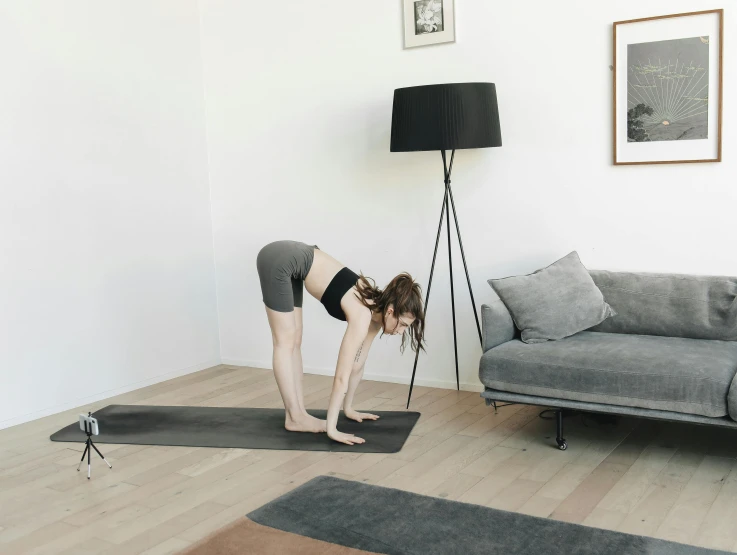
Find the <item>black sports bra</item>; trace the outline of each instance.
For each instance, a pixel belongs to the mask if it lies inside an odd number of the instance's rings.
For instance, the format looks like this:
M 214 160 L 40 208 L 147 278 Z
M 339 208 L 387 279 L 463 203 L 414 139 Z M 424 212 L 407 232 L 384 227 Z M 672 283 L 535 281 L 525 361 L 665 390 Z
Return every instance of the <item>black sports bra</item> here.
M 346 316 L 340 305 L 340 301 L 347 291 L 354 287 L 361 276 L 355 273 L 347 267 L 343 267 L 333 278 L 322 296 L 320 301 L 325 307 L 328 313 L 339 320 L 346 321 Z

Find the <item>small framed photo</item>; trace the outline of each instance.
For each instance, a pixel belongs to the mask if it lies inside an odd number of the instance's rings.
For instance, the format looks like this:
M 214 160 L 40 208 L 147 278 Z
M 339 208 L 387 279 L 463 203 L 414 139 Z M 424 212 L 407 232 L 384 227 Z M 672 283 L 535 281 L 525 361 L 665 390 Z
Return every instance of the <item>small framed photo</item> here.
M 454 0 L 404 0 L 404 28 L 405 48 L 456 41 L 455 40 Z
M 614 22 L 613 28 L 613 102 L 614 122 L 613 152 L 615 165 L 721 161 L 722 94 L 723 10 L 719 9 Z

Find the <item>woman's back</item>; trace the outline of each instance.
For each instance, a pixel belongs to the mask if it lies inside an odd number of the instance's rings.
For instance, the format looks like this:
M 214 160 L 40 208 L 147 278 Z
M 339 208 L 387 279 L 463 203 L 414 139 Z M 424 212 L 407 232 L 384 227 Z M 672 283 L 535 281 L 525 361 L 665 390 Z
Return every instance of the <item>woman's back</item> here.
M 338 273 L 345 268 L 345 265 L 328 254 L 318 249 L 314 249 L 315 253 L 313 262 L 309 272 L 304 281 L 305 287 L 310 294 L 318 300 L 322 302 L 326 290 Z M 340 305 L 343 312 L 347 314 L 351 312 L 356 313 L 362 312 L 366 307 L 353 295 L 347 294 L 361 285 L 357 284 L 343 295 Z M 331 298 L 330 303 L 335 301 Z
M 319 301 L 332 279 L 345 265 L 340 262 L 328 254 L 318 249 L 314 249 L 314 259 L 311 267 L 304 281 L 305 287 L 310 294 Z

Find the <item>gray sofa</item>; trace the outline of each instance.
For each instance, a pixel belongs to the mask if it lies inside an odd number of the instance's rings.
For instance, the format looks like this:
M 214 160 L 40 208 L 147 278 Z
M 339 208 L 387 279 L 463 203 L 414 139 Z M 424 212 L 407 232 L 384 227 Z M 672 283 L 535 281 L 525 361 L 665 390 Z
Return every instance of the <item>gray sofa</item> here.
M 520 333 L 504 303 L 499 298 L 482 306 L 483 354 L 480 360 L 479 377 L 486 389 L 482 394 L 488 405 L 499 401 L 547 406 L 557 409 L 557 442 L 560 449 L 568 447 L 563 435 L 563 409 L 619 414 L 737 428 L 737 277 L 618 272 L 590 270 L 590 274 L 607 302 L 617 313 L 598 325 L 560 340 L 529 344 L 519 341 Z

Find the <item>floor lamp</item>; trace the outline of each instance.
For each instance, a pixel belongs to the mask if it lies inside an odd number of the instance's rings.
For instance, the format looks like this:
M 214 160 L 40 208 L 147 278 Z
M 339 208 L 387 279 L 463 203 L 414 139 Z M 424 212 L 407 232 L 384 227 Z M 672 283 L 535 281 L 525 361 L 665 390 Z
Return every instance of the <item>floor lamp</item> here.
M 480 341 L 483 345 L 482 336 L 469 276 L 451 188 L 451 176 L 455 149 L 498 147 L 502 144 L 495 85 L 491 83 L 451 83 L 401 88 L 394 90 L 390 152 L 401 152 L 440 150 L 443 162 L 445 190 L 424 307 L 427 311 L 432 280 L 444 214 L 447 221 L 447 235 L 457 387 L 459 391 L 459 375 L 450 235 L 449 199 L 451 205 Z M 419 348 L 416 353 L 407 403 L 409 407 L 419 354 Z M 449 163 L 446 159 L 446 150 L 452 150 Z

